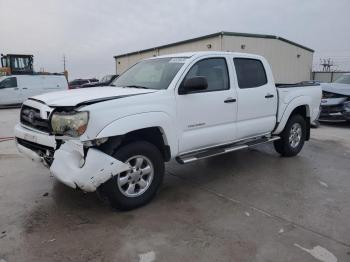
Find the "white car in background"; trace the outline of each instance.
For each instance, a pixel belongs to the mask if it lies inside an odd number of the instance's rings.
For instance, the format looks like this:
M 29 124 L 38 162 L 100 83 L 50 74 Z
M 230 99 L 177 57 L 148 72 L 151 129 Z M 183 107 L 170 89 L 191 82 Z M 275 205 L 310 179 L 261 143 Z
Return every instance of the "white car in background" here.
M 22 103 L 30 97 L 41 94 L 56 91 L 68 90 L 68 84 L 66 79 L 64 75 L 48 75 L 34 74 L 32 75 L 18 75 L 0 76 L 0 106 L 14 105 Z

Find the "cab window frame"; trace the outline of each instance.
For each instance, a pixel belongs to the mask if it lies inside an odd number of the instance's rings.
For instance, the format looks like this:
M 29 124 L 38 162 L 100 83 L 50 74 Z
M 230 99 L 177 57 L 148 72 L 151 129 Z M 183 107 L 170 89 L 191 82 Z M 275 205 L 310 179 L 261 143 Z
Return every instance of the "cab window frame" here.
M 261 59 L 254 58 L 238 57 L 234 57 L 233 60 L 233 62 L 236 74 L 237 81 L 237 85 L 239 89 L 246 89 L 257 88 L 265 85 L 269 82 L 265 67 L 263 61 L 259 60 Z M 236 61 L 238 60 L 248 60 L 258 62 L 261 66 L 263 70 L 265 78 L 265 81 L 257 85 L 251 86 L 245 87 L 247 86 L 242 86 L 240 85 L 240 81 L 238 73 Z
M 226 67 L 227 77 L 227 88 L 220 89 L 214 90 L 209 90 L 209 89 L 194 91 L 188 92 L 185 94 L 209 93 L 207 92 L 217 92 L 226 91 L 231 89 L 230 77 L 230 73 L 227 58 L 225 57 L 220 56 L 217 56 L 213 57 L 209 57 L 201 59 L 197 61 L 193 64 L 190 67 L 186 72 L 182 80 L 181 79 L 181 84 L 179 85 L 178 92 L 179 95 L 183 95 L 180 90 L 181 90 L 186 79 L 186 78 L 194 66 L 195 66 L 199 63 L 208 60 L 219 59 L 224 61 Z

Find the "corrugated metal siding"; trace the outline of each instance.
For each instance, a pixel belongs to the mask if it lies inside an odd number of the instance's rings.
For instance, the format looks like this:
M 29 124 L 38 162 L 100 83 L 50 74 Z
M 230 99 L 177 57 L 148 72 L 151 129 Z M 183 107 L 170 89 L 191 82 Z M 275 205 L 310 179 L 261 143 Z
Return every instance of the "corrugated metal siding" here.
M 221 51 L 221 36 L 214 37 L 177 45 L 178 46 L 173 46 L 162 48 L 157 48 L 152 51 L 142 52 L 135 54 L 130 55 L 116 58 L 116 70 L 117 74 L 120 74 L 140 60 L 154 56 L 161 55 L 184 52 L 199 51 Z M 208 48 L 209 43 L 211 46 L 211 48 Z
M 175 46 L 168 47 L 159 49 L 159 55 L 162 55 L 176 53 L 184 52 L 199 51 L 221 51 L 221 45 L 220 36 L 216 36 L 218 37 L 214 37 L 196 41 L 190 43 L 186 43 Z M 207 45 L 211 45 L 210 49 Z
M 145 52 L 141 52 L 137 54 L 132 55 L 118 58 L 116 60 L 116 73 L 119 74 L 120 74 L 133 65 L 139 61 L 143 59 L 144 59 L 159 55 L 158 54 L 158 50 L 154 49 L 156 50 Z
M 128 68 L 140 60 L 154 56 L 175 53 L 191 51 L 226 51 L 250 53 L 261 55 L 265 57 L 271 65 L 274 76 L 276 82 L 283 83 L 293 83 L 306 80 L 310 80 L 312 66 L 313 52 L 304 49 L 276 39 L 234 36 L 222 35 L 219 36 L 211 37 L 180 44 L 174 46 L 170 46 L 130 55 L 116 58 L 116 70 L 118 75 L 123 72 Z M 244 45 L 245 49 L 242 49 L 242 45 Z M 211 45 L 210 49 L 207 45 Z
M 242 37 L 228 36 L 223 36 L 223 51 L 241 52 L 262 55 L 267 59 L 271 66 L 276 83 L 293 83 L 308 80 L 310 80 L 311 74 L 313 54 L 312 52 L 306 50 L 279 40 L 273 39 Z M 244 45 L 244 49 L 242 49 L 242 45 Z

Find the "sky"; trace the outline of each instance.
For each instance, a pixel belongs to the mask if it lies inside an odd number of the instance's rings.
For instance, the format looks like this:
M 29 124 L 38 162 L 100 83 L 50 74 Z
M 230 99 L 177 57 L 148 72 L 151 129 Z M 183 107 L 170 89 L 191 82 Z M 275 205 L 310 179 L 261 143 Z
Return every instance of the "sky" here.
M 34 66 L 37 71 L 43 69 L 50 72 L 63 72 L 63 55 L 66 56 L 69 78 L 99 78 L 106 74 L 115 73 L 114 55 L 135 51 L 222 31 L 277 35 L 314 49 L 314 69 L 320 69 L 320 58 L 331 58 L 334 62 L 336 70 L 350 70 L 350 0 L 184 0 L 99 0 L 0 0 L 0 53 L 23 53 L 34 54 Z

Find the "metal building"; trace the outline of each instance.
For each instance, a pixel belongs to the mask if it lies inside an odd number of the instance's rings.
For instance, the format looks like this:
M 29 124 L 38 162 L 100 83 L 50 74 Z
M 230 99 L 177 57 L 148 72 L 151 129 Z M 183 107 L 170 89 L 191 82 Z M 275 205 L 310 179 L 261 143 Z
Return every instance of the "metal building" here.
M 264 56 L 270 62 L 276 83 L 294 83 L 311 79 L 313 54 L 314 50 L 299 44 L 277 36 L 271 35 L 252 34 L 228 32 L 218 32 L 218 33 L 207 35 L 200 37 L 174 43 L 155 47 L 134 52 L 122 54 L 114 56 L 116 64 L 116 73 L 120 74 L 140 60 L 151 57 L 167 54 L 191 51 L 226 51 L 252 53 Z

